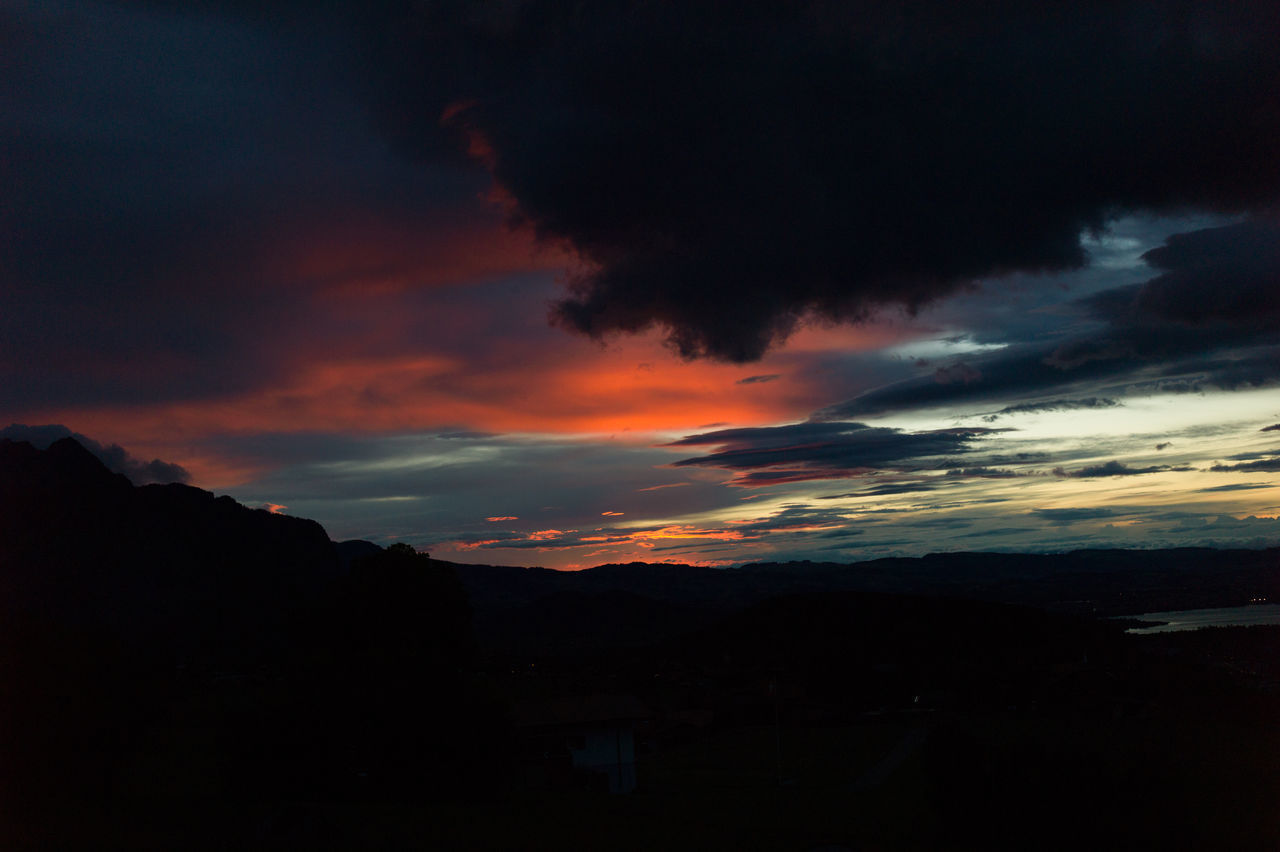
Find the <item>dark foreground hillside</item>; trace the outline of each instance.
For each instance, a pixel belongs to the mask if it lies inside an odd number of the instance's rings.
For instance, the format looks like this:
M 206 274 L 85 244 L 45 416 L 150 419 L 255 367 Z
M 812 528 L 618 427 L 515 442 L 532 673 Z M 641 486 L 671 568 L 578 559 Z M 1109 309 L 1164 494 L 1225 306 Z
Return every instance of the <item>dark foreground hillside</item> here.
M 1280 844 L 1280 628 L 1238 628 L 1139 636 L 1092 613 L 1141 612 L 1150 601 L 1227 602 L 1276 584 L 1275 553 L 1123 552 L 1024 558 L 972 554 L 859 566 L 749 566 L 729 572 L 678 566 L 608 566 L 577 574 L 445 564 L 402 547 L 330 542 L 318 524 L 250 509 L 187 486 L 132 487 L 70 441 L 44 450 L 0 442 L 0 839 L 4 848 L 979 849 L 997 848 L 1274 849 Z
M 418 800 L 488 786 L 488 777 L 475 780 L 474 757 L 486 754 L 502 725 L 499 704 L 472 684 L 474 647 L 467 598 L 451 569 L 407 548 L 335 547 L 318 523 L 248 508 L 183 485 L 133 487 L 69 438 L 41 452 L 24 443 L 0 442 L 0 829 L 4 848 L 221 848 L 273 835 L 277 810 L 294 801 Z

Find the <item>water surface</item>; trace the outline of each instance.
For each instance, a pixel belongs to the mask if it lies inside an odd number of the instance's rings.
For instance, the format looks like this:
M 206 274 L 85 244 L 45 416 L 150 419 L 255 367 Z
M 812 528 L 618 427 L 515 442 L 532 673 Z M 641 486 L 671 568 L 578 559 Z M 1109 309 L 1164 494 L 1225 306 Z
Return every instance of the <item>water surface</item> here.
M 1280 604 L 1268 603 L 1233 607 L 1145 613 L 1140 615 L 1126 617 L 1146 621 L 1166 622 L 1157 626 L 1128 629 L 1127 633 L 1143 634 L 1192 630 L 1213 626 L 1238 626 L 1280 624 Z

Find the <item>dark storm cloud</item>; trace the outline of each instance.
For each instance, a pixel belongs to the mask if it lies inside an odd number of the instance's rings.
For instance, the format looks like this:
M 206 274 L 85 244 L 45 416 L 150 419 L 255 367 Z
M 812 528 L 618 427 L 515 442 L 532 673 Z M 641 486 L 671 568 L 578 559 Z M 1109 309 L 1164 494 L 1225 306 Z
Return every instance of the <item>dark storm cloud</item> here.
M 1096 394 L 1198 392 L 1210 389 L 1234 390 L 1271 385 L 1280 378 L 1280 303 L 1274 294 L 1280 291 L 1280 223 L 1262 219 L 1171 236 L 1165 245 L 1143 255 L 1149 264 L 1166 271 L 1142 284 L 1108 289 L 1073 304 L 1083 319 L 1099 323 L 1095 330 L 1050 343 L 1024 342 L 952 366 L 971 378 L 961 382 L 939 382 L 935 376 L 922 376 L 888 385 L 818 413 L 814 419 L 844 419 L 920 407 L 970 404 L 986 400 L 1072 390 L 1094 394 L 1076 401 L 1083 407 L 1107 408 L 1113 398 Z M 1010 405 L 996 415 L 1056 405 L 1070 408 L 1070 400 Z
M 29 442 L 40 449 L 45 449 L 55 441 L 68 437 L 73 438 L 101 461 L 108 469 L 126 476 L 137 486 L 154 483 L 190 482 L 190 474 L 182 466 L 157 459 L 143 461 L 134 457 L 118 444 L 104 445 L 61 424 L 52 424 L 33 426 L 14 423 L 0 431 L 0 439 Z
M 303 236 L 391 221 L 411 230 L 461 215 L 456 208 L 484 187 L 483 176 L 433 167 L 409 167 L 390 153 L 371 129 L 350 79 L 350 49 L 320 26 L 291 32 L 257 25 L 271 14 L 243 20 L 211 14 L 182 15 L 137 3 L 74 2 L 21 4 L 5 9 L 0 44 L 0 186 L 0 404 L 133 402 L 205 397 L 260 386 L 287 371 L 295 351 L 325 331 L 307 327 L 304 297 L 313 280 L 278 266 Z M 224 12 L 222 4 L 204 3 L 203 11 Z
M 1166 272 L 1145 283 L 1138 291 L 1130 309 L 1137 317 L 1181 323 L 1201 327 L 1223 322 L 1249 327 L 1257 325 L 1274 331 L 1280 316 L 1280 231 L 1275 222 L 1252 221 L 1239 224 L 1170 236 L 1165 245 L 1146 252 L 1142 257 L 1153 267 Z
M 764 383 L 774 381 L 780 378 L 780 374 L 767 374 L 763 375 L 754 375 L 739 380 L 735 383 L 739 385 L 744 385 Z
M 853 320 L 886 305 L 921 306 L 988 274 L 1074 268 L 1086 261 L 1079 233 L 1129 209 L 1247 210 L 1274 200 L 1277 192 L 1276 20 L 1270 4 L 1108 4 L 1059 12 L 1027 4 L 783 4 L 502 2 L 249 2 L 245 0 L 105 2 L 6 4 L 0 40 L 0 404 L 147 402 L 239 392 L 282 378 L 319 345 L 358 357 L 411 343 L 361 343 L 342 317 L 318 320 L 304 296 L 323 274 L 266 268 L 293 240 L 391 228 L 409 245 L 446 223 L 495 221 L 477 197 L 495 177 L 512 218 L 585 261 L 555 315 L 561 324 L 596 336 L 660 325 L 684 354 L 747 361 L 781 338 L 803 314 Z M 944 365 L 949 393 L 966 393 L 1007 380 L 992 364 Z M 1171 278 L 1143 304 L 1174 319 L 1190 285 Z M 361 272 L 402 273 L 405 259 L 376 239 Z M 1185 266 L 1174 248 L 1151 262 L 1174 277 Z M 397 303 L 404 315 L 428 314 L 419 303 Z
M 1079 235 L 1126 210 L 1251 209 L 1275 200 L 1280 183 L 1280 112 L 1276 108 L 1280 31 L 1273 3 L 1244 2 L 1212 7 L 1188 2 L 1084 4 L 966 3 L 574 3 L 558 0 L 495 4 L 404 2 L 362 14 L 375 114 L 400 150 L 430 156 L 441 149 L 440 115 L 450 131 L 467 138 L 509 197 L 513 218 L 578 251 L 585 264 L 553 316 L 567 328 L 597 336 L 661 326 L 680 353 L 737 361 L 756 359 L 807 314 L 853 321 L 887 304 L 914 309 L 980 278 L 1015 270 L 1063 270 L 1085 263 Z
M 998 431 L 984 428 L 961 428 L 913 432 L 849 422 L 811 422 L 784 426 L 722 430 L 687 437 L 666 446 L 713 446 L 718 448 L 707 455 L 679 460 L 673 466 L 707 466 L 739 471 L 735 484 L 762 485 L 811 479 L 838 478 L 880 470 L 905 471 L 928 469 L 940 463 L 936 459 L 967 451 L 974 441 Z
M 1274 431 L 1280 431 L 1280 424 L 1274 424 L 1263 428 L 1259 431 L 1265 432 Z

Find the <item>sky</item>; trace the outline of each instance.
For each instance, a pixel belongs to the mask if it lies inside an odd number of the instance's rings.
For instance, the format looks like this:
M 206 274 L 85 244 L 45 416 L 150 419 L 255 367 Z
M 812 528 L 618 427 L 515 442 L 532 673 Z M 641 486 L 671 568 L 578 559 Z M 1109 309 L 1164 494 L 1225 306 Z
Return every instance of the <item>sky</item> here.
M 963 550 L 1054 552 L 1085 547 L 1266 546 L 1280 545 L 1280 8 L 1272 2 L 945 3 L 457 2 L 0 0 L 0 426 L 0 436 L 46 442 L 71 433 L 133 482 L 184 481 L 258 507 L 319 520 L 335 540 L 403 541 L 452 561 L 572 568 L 635 560 L 723 565 L 789 559 L 840 561 Z

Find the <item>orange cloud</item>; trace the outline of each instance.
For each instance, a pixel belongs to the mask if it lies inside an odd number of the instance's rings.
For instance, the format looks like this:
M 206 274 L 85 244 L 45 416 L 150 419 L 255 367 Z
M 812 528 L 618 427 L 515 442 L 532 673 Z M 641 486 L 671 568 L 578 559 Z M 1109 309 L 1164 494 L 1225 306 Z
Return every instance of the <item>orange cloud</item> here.
M 208 436 L 317 432 L 369 434 L 458 428 L 505 433 L 600 436 L 635 444 L 655 443 L 655 436 L 693 432 L 712 422 L 739 427 L 798 420 L 832 399 L 831 375 L 803 369 L 815 353 L 875 349 L 905 333 L 890 326 L 812 327 L 798 330 L 789 347 L 749 366 L 680 361 L 663 344 L 660 330 L 603 345 L 546 326 L 545 299 L 527 283 L 506 285 L 507 276 L 566 268 L 573 259 L 562 250 L 540 249 L 526 232 L 508 230 L 491 221 L 405 225 L 355 213 L 336 224 L 317 224 L 268 240 L 270 251 L 256 261 L 263 276 L 296 297 L 296 321 L 249 342 L 239 391 L 147 403 L 54 406 L 12 414 L 28 422 L 61 422 L 101 440 L 119 442 L 141 456 L 163 458 L 183 465 L 204 488 L 229 488 L 263 474 L 262 464 L 225 457 L 201 445 Z M 739 384 L 744 376 L 778 374 L 776 381 Z M 180 374 L 186 367 L 152 362 L 150 368 Z M 103 366 L 100 384 L 111 385 L 113 367 Z M 263 365 L 259 375 L 252 374 L 255 357 Z M 545 279 L 546 297 L 555 292 Z
M 530 533 L 527 540 L 536 541 L 551 540 L 565 535 L 577 532 L 577 530 L 569 530 L 565 531 L 553 529 L 549 529 Z

